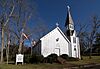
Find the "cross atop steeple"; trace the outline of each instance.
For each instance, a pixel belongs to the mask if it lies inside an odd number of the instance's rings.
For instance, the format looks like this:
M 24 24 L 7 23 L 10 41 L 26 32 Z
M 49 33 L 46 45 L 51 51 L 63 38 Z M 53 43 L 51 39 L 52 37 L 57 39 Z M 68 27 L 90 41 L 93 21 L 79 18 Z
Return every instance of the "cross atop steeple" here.
M 69 12 L 70 9 L 70 8 L 71 7 L 67 6 Z
M 57 28 L 59 25 L 57 21 L 56 26 Z

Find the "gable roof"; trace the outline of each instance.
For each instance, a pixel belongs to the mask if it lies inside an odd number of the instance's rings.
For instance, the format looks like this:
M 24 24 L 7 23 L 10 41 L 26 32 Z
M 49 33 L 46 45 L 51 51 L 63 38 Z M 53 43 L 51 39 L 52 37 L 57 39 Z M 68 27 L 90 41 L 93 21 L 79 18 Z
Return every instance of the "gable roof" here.
M 58 30 L 65 39 L 67 41 L 70 43 L 70 42 L 63 32 L 61 30 L 58 26 L 57 28 Z
M 67 42 L 70 43 L 70 42 L 63 32 L 61 30 L 59 27 L 56 27 L 56 28 L 51 31 L 51 32 L 56 29 L 57 29 Z M 50 33 L 50 32 L 44 36 L 39 40 L 41 40 Z

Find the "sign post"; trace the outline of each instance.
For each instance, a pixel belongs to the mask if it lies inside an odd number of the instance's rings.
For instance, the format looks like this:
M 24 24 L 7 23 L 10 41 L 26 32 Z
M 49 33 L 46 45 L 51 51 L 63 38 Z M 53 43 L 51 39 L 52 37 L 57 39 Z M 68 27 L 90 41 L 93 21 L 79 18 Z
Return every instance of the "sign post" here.
M 24 55 L 20 54 L 16 54 L 16 66 L 18 62 L 23 64 L 23 61 Z

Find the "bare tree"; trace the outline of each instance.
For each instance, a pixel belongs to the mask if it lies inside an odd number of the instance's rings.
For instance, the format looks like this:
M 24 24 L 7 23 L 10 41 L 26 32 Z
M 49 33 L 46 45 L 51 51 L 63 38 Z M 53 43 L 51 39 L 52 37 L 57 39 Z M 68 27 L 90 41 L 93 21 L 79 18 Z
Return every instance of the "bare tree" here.
M 79 38 L 80 42 L 81 50 L 82 51 L 83 47 L 90 49 L 89 56 L 90 59 L 92 54 L 92 49 L 93 43 L 96 37 L 96 33 L 99 31 L 100 27 L 100 21 L 97 16 L 93 16 L 92 18 L 92 22 L 87 24 L 85 22 L 84 24 L 79 22 L 77 23 L 76 28 L 78 25 L 78 31 L 77 29 L 78 33 L 79 34 L 77 34 Z M 84 53 L 80 53 L 82 54 Z M 83 52 L 84 52 L 84 51 L 83 50 Z M 81 57 L 82 57 L 82 56 L 81 55 Z
M 34 3 L 29 3 L 29 1 L 27 0 L 0 0 L 0 10 L 1 8 L 0 13 L 0 20 L 1 26 L 0 24 L 1 30 L 1 36 L 2 34 L 1 39 L 2 37 L 1 42 L 2 40 L 1 45 L 2 45 L 1 50 L 1 64 L 3 61 L 3 50 L 5 42 L 4 41 L 5 32 L 9 31 L 11 34 L 11 38 L 10 38 L 12 42 L 10 43 L 18 43 L 19 45 L 20 53 L 21 51 L 22 43 L 20 43 L 21 31 L 23 29 L 24 29 L 24 33 L 26 33 L 28 35 L 35 33 L 38 34 L 42 33 L 43 35 L 43 32 L 47 29 L 44 29 L 45 27 L 42 22 L 40 16 L 38 16 L 36 9 L 36 7 Z M 38 26 L 35 28 L 29 26 L 29 20 L 32 19 L 34 18 L 39 21 L 37 23 Z M 7 28 L 8 25 L 9 27 L 9 29 L 5 29 Z
M 27 1 L 23 0 L 19 0 L 17 1 L 18 7 L 18 11 L 16 19 L 15 17 L 16 21 L 16 26 L 17 30 L 16 28 L 17 32 L 14 33 L 18 35 L 18 37 L 17 35 L 19 42 L 19 47 L 18 52 L 21 53 L 23 41 L 22 37 L 23 37 L 22 33 L 26 31 L 28 32 L 27 33 L 28 36 L 31 32 L 30 33 L 31 28 L 30 30 L 28 26 L 27 25 L 27 24 L 29 20 L 32 16 L 33 13 L 34 15 L 33 11 L 34 13 L 34 6 L 32 7 L 29 6 L 31 5 L 28 5 Z M 21 31 L 21 30 L 25 30 L 25 31 Z M 27 30 L 27 29 L 28 29 L 29 30 Z
M 89 37 L 87 39 L 89 40 L 90 55 L 89 55 L 89 58 L 91 59 L 91 55 L 92 55 L 92 46 L 93 46 L 93 43 L 96 37 L 96 33 L 99 31 L 100 28 L 100 21 L 97 16 L 94 16 L 92 17 L 92 23 L 90 24 L 91 25 L 91 30 L 90 30 L 89 34 L 87 35 Z M 89 36 L 88 35 L 89 35 Z
M 1 64 L 3 61 L 3 56 L 4 42 L 4 34 L 5 28 L 9 21 L 12 16 L 13 13 L 15 8 L 14 1 L 13 0 L 8 2 L 7 0 L 0 0 L 0 6 L 2 11 L 1 11 L 0 15 L 1 29 L 1 46 L 2 44 L 1 49 Z M 7 8 L 8 6 L 9 8 L 10 9 Z M 10 2 L 10 3 L 9 4 L 9 2 Z
M 30 6 L 30 2 L 29 5 L 27 0 L 0 0 L 0 7 L 2 11 L 0 13 L 0 17 L 1 29 L 2 35 L 1 33 L 2 37 L 1 36 L 2 40 L 1 38 L 2 43 L 1 41 L 2 46 L 1 51 L 1 64 L 3 61 L 3 53 L 4 43 L 5 45 L 4 40 L 5 38 L 4 37 L 6 30 L 10 30 L 8 31 L 12 33 L 12 37 L 13 36 L 17 37 L 18 42 L 20 40 L 20 36 L 21 34 L 20 33 L 23 28 L 25 29 L 26 25 L 27 22 L 28 24 L 28 21 L 31 17 L 34 12 L 35 14 L 35 12 L 31 10 L 34 10 L 33 6 L 34 7 L 33 3 L 31 7 Z M 8 26 L 8 22 L 10 27 L 9 29 L 4 29 Z
M 6 47 L 6 52 L 7 64 L 9 63 L 9 52 L 10 40 L 10 36 L 9 27 L 10 26 L 6 27 L 5 32 L 7 33 L 5 33 L 7 37 L 6 42 L 7 42 Z
M 36 33 L 41 34 L 39 33 L 43 33 L 46 29 L 43 29 L 47 26 L 44 26 L 43 22 L 39 16 L 38 15 L 36 9 L 36 5 L 35 7 L 34 3 L 28 3 L 27 0 L 17 0 L 16 5 L 17 3 L 17 9 L 16 7 L 15 14 L 12 16 L 14 17 L 13 20 L 14 23 L 10 25 L 13 25 L 9 27 L 12 27 L 10 30 L 15 38 L 15 40 L 16 38 L 19 45 L 19 53 L 21 53 L 22 46 L 23 42 L 20 41 L 24 40 L 21 38 L 24 36 L 21 35 L 22 31 L 23 28 L 25 30 L 23 32 L 28 35 L 32 35 Z M 32 26 L 30 27 L 29 23 L 30 25 L 29 20 L 34 18 L 36 21 L 37 19 L 37 22 L 33 24 L 32 22 L 32 25 L 38 25 L 36 26 Z
M 81 51 L 80 49 L 81 53 L 80 51 L 81 57 L 81 59 L 83 59 L 82 56 L 84 53 L 84 49 L 85 51 L 86 45 L 87 45 L 85 41 L 87 40 L 85 40 L 86 36 L 86 31 L 88 24 L 85 24 L 84 22 L 84 24 L 79 21 L 78 21 L 76 25 L 75 23 L 75 26 L 77 30 L 76 29 L 77 33 L 78 38 L 79 36 L 80 47 Z

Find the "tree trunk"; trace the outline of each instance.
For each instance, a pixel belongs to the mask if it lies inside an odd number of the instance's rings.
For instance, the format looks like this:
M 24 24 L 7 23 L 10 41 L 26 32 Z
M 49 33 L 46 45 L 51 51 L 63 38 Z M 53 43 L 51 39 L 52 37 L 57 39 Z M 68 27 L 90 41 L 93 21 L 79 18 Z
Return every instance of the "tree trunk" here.
M 92 42 L 90 42 L 89 46 L 90 44 L 90 50 L 89 59 L 93 58 L 91 57 L 92 55 Z
M 22 42 L 20 42 L 19 47 L 18 53 L 21 54 L 22 46 Z
M 7 65 L 9 62 L 9 52 L 10 40 L 10 33 L 8 31 L 7 40 L 7 44 L 6 51 L 7 61 Z
M 32 49 L 32 43 L 31 45 L 31 57 L 33 53 L 32 52 L 33 52 Z
M 1 43 L 2 47 L 1 48 L 1 64 L 3 61 L 3 55 L 4 43 L 4 26 L 2 26 L 1 38 Z
M 6 48 L 6 53 L 7 61 L 7 65 L 9 62 L 9 43 Z
M 22 47 L 23 39 L 22 41 L 22 36 L 23 36 L 21 32 L 20 42 L 19 46 L 18 53 L 21 54 Z

